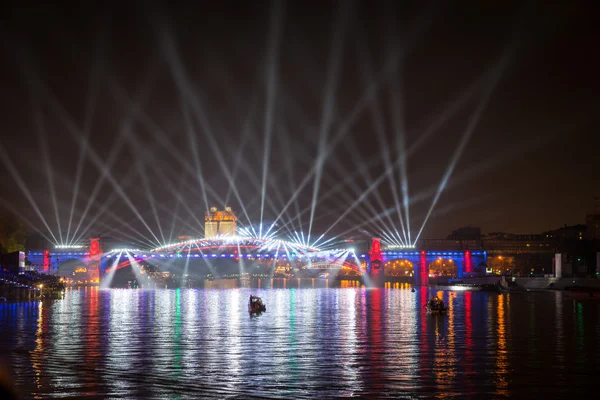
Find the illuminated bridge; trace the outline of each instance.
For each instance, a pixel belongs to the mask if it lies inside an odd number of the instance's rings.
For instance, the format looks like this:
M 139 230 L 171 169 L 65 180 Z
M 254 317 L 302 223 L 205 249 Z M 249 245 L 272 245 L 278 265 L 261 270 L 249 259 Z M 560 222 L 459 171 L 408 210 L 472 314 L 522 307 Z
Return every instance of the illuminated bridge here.
M 57 248 L 53 250 L 27 252 L 27 259 L 38 271 L 66 276 L 79 274 L 88 282 L 98 282 L 125 267 L 140 268 L 151 265 L 161 271 L 167 271 L 179 274 L 195 274 L 199 276 L 224 276 L 242 272 L 267 271 L 272 276 L 291 274 L 316 274 L 325 271 L 336 277 L 354 277 L 368 275 L 377 286 L 392 277 L 411 279 L 416 285 L 427 286 L 432 271 L 443 272 L 448 276 L 461 277 L 475 272 L 476 268 L 486 264 L 487 252 L 480 250 L 420 250 L 401 248 L 383 247 L 378 239 L 371 240 L 366 249 L 357 251 L 353 248 L 323 250 L 284 240 L 235 237 L 189 240 L 154 249 L 111 249 L 103 252 L 99 239 L 91 239 L 89 248 Z

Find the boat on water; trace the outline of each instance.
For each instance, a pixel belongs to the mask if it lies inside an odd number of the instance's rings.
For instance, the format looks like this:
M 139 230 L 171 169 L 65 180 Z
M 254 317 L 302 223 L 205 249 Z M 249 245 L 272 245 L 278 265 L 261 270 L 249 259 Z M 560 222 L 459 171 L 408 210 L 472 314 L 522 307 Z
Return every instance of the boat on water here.
M 447 308 L 444 304 L 443 300 L 439 298 L 434 296 L 430 301 L 429 300 L 425 306 L 425 307 L 430 314 L 437 315 L 445 314 L 447 312 Z
M 266 311 L 266 306 L 263 302 L 261 298 L 256 296 L 250 295 L 249 303 L 248 305 L 248 309 L 250 313 L 258 313 Z
M 449 290 L 456 291 L 479 291 L 483 290 L 483 289 L 482 285 L 475 284 L 461 283 L 451 283 L 449 286 Z
M 564 291 L 566 295 L 572 298 L 579 300 L 600 300 L 600 288 L 592 287 L 581 287 L 574 286 L 570 287 L 565 287 Z
M 455 291 L 480 291 L 498 293 L 507 293 L 512 291 L 517 288 L 509 284 L 503 275 L 497 283 L 481 282 L 476 282 L 468 279 L 464 280 L 455 278 L 448 281 L 449 289 Z

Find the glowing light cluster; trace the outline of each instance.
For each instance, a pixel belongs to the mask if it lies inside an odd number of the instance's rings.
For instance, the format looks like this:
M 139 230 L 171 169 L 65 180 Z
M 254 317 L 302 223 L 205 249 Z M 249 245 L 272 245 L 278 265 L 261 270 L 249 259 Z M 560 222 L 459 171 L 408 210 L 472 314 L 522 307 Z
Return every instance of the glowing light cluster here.
M 124 248 L 122 249 L 114 249 L 109 252 L 110 253 L 116 253 L 120 252 L 125 253 L 140 252 L 143 250 L 137 249 L 130 249 Z
M 318 248 L 303 245 L 299 243 L 284 240 L 268 238 L 268 237 L 261 238 L 249 236 L 217 236 L 213 238 L 193 239 L 169 244 L 153 249 L 152 252 L 171 251 L 177 248 L 183 248 L 187 246 L 195 245 L 200 249 L 208 247 L 233 245 L 237 245 L 245 247 L 257 247 L 268 250 L 276 248 L 283 248 L 287 250 L 311 252 L 320 252 Z
M 55 248 L 58 249 L 79 249 L 84 248 L 87 246 L 81 245 L 56 245 Z
M 319 254 L 323 253 L 332 254 L 336 253 L 340 254 L 345 253 L 355 253 L 355 249 L 353 248 L 341 248 L 339 249 L 332 249 L 322 250 L 318 251 Z
M 114 256 L 117 257 L 126 257 L 131 256 L 137 258 L 233 258 L 237 257 L 242 258 L 256 259 L 265 258 L 278 258 L 283 259 L 287 258 L 294 259 L 303 259 L 307 257 L 311 259 L 317 259 L 327 257 L 324 255 L 315 254 L 311 257 L 300 254 L 300 255 L 287 256 L 286 254 L 271 254 L 249 253 L 245 254 L 227 253 L 202 253 L 186 254 L 144 253 L 141 252 L 128 255 L 122 254 Z M 107 257 L 112 258 L 112 254 Z
M 173 247 L 184 246 L 188 244 L 193 244 L 202 241 L 203 239 L 190 239 L 189 240 L 172 243 L 161 246 L 151 250 L 156 252 L 168 249 Z M 208 240 L 210 239 L 205 239 L 203 240 Z

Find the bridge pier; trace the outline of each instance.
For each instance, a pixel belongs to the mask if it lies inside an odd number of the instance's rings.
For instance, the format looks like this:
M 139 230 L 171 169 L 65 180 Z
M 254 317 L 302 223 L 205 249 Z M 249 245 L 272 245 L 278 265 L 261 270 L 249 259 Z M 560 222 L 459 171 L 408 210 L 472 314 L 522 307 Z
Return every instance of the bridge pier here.
M 45 250 L 43 253 L 43 273 L 48 274 L 50 271 L 50 254 L 49 250 Z
M 369 263 L 367 271 L 369 287 L 384 287 L 385 281 L 384 263 L 383 261 L 381 249 L 381 238 L 372 238 L 371 243 L 371 248 L 369 251 Z
M 102 254 L 102 251 L 99 243 L 100 239 L 98 238 L 91 238 L 90 241 L 90 246 L 88 256 L 88 265 L 87 269 L 89 278 L 92 282 L 99 283 L 100 277 L 100 262 Z
M 464 252 L 464 272 L 468 274 L 472 274 L 473 272 L 473 268 L 472 257 L 471 253 L 468 250 Z M 463 274 L 464 273 L 459 273 L 458 277 L 462 279 Z

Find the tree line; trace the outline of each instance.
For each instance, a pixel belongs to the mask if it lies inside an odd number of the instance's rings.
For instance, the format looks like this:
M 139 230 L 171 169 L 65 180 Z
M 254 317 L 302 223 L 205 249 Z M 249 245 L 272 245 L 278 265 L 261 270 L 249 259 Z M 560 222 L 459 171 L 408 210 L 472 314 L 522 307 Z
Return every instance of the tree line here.
M 0 254 L 10 253 L 18 251 L 25 251 L 27 236 L 26 230 L 22 221 L 15 217 L 10 215 L 0 215 Z

